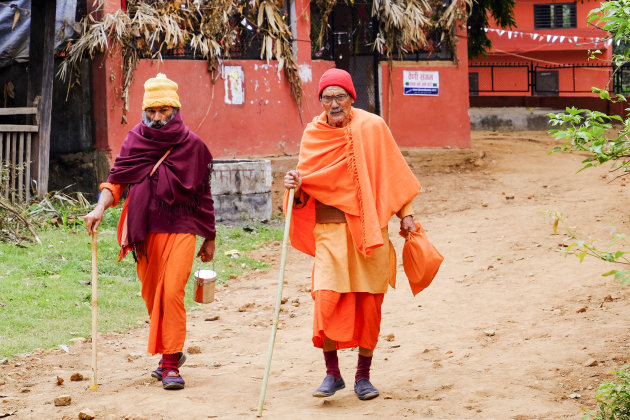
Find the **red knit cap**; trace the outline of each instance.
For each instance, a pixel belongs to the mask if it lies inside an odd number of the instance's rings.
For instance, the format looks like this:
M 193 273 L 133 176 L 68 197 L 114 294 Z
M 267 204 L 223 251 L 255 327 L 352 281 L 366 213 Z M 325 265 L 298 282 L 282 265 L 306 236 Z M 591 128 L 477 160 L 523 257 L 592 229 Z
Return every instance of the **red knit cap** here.
M 323 90 L 327 87 L 332 86 L 339 86 L 343 88 L 356 100 L 356 92 L 353 84 L 351 75 L 346 71 L 341 69 L 335 68 L 331 68 L 324 73 L 321 77 L 319 83 L 319 87 L 318 94 L 320 98 Z

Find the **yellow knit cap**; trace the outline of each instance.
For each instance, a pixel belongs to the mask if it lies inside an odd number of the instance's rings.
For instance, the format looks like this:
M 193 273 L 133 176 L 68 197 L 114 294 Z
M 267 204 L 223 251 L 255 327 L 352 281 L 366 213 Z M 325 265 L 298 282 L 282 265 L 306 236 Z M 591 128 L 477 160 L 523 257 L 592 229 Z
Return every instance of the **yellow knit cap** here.
M 144 84 L 144 89 L 145 89 L 142 106 L 143 110 L 150 107 L 169 106 L 177 108 L 181 108 L 181 104 L 177 93 L 178 87 L 177 83 L 167 78 L 165 74 L 159 72 L 156 77 L 148 79 Z

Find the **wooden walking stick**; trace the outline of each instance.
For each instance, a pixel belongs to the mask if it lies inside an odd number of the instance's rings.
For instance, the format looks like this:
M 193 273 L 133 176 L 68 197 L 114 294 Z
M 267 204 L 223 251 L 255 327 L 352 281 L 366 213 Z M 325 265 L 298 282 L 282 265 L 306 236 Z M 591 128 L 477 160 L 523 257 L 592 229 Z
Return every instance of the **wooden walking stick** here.
M 97 232 L 95 229 L 92 233 L 92 276 L 91 280 L 92 292 L 92 331 L 91 335 L 92 341 L 92 384 L 90 385 L 90 389 L 95 390 L 97 389 L 97 336 L 98 332 L 97 321 L 98 316 L 97 297 L 97 281 L 98 277 L 97 264 Z
M 267 359 L 259 401 L 258 417 L 262 416 L 264 402 L 269 374 L 278 321 L 281 304 L 284 279 L 284 275 L 286 260 L 286 254 L 293 204 L 295 191 L 292 187 L 289 191 L 287 211 L 285 222 L 284 232 L 281 255 L 281 260 L 279 278 L 274 317 L 273 319 L 272 330 L 269 343 Z

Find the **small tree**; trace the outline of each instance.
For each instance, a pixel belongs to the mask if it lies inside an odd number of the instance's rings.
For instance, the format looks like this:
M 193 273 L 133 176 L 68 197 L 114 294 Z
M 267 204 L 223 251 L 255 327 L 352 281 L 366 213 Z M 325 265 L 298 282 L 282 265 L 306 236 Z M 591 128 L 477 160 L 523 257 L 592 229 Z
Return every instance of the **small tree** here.
M 579 171 L 607 163 L 611 165 L 610 171 L 616 175 L 615 180 L 630 174 L 630 117 L 624 118 L 618 115 L 608 115 L 601 112 L 572 107 L 566 109 L 566 113 L 548 114 L 551 123 L 556 129 L 548 130 L 555 138 L 565 140 L 564 145 L 553 148 L 553 152 L 587 152 L 587 157 L 583 161 L 584 165 Z M 599 8 L 593 10 L 589 13 L 588 22 L 608 32 L 610 38 L 615 45 L 625 45 L 630 39 L 630 0 L 602 2 Z M 568 247 L 575 251 L 575 255 L 582 260 L 587 254 L 609 262 L 630 266 L 629 251 L 611 249 L 627 242 L 624 234 L 615 235 L 605 250 L 600 250 L 596 246 L 577 239 L 569 229 L 569 236 L 577 240 Z M 612 63 L 614 70 L 612 77 L 626 64 L 630 62 L 630 48 L 624 47 L 613 54 Z M 598 93 L 601 99 L 617 102 L 628 102 L 621 93 L 611 93 L 608 88 L 609 82 L 606 87 L 593 87 L 593 92 Z M 612 270 L 603 275 L 612 275 L 624 285 L 630 282 L 630 269 Z M 591 59 L 596 59 L 601 51 L 591 51 Z M 625 110 L 630 113 L 630 108 Z
M 617 419 L 621 420 L 630 418 L 630 372 L 628 371 L 630 365 L 624 365 L 619 370 L 610 372 L 616 376 L 615 380 L 602 384 L 598 389 L 596 393 L 597 400 L 600 406 L 599 413 L 589 413 L 583 419 L 604 420 L 613 420 Z
M 492 17 L 498 27 L 505 28 L 512 28 L 515 24 L 513 9 L 515 4 L 515 0 L 476 0 L 473 4 L 467 21 L 468 31 L 468 52 L 469 58 L 474 58 L 480 56 L 484 56 L 487 51 L 492 47 L 492 41 L 488 38 L 486 30 L 489 17 Z

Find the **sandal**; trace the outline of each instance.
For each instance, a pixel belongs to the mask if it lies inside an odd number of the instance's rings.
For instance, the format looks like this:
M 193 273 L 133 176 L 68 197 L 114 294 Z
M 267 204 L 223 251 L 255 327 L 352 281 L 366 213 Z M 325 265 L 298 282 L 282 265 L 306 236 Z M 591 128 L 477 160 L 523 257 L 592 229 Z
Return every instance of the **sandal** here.
M 157 379 L 158 380 L 162 380 L 162 359 L 160 359 L 157 369 L 151 372 L 152 377 Z M 186 360 L 186 355 L 182 352 L 178 352 L 179 356 L 178 367 L 180 367 L 184 364 Z
M 185 385 L 185 382 L 178 372 L 172 370 L 168 370 L 162 378 L 163 388 L 169 390 L 174 390 L 183 389 Z

